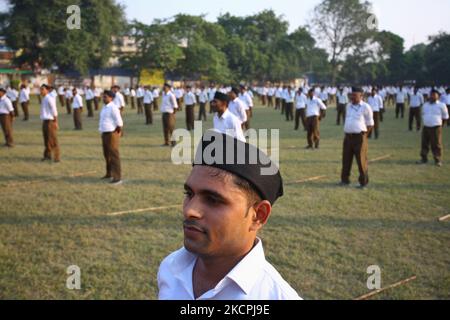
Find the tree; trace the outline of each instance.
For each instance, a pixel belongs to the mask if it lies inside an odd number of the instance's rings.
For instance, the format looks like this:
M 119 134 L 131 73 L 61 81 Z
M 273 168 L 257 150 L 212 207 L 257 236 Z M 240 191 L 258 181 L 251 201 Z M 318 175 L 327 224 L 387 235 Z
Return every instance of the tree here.
M 76 70 L 85 74 L 89 68 L 101 68 L 106 64 L 111 56 L 112 37 L 119 35 L 124 28 L 125 22 L 123 7 L 112 0 L 43 0 L 39 1 L 25 0 L 8 0 L 9 10 L 3 18 L 3 32 L 6 37 L 6 42 L 11 48 L 22 51 L 15 62 L 21 66 L 28 66 L 35 70 L 41 68 L 49 68 L 55 66 L 62 70 Z M 68 30 L 66 23 L 68 18 L 67 9 L 69 5 L 78 5 L 81 10 L 81 29 Z
M 425 62 L 428 73 L 428 79 L 438 84 L 450 84 L 450 34 L 446 33 L 441 33 L 435 36 L 430 37 L 431 43 L 427 46 L 425 54 Z
M 345 58 L 347 54 L 351 54 L 355 49 L 364 44 L 372 32 L 367 26 L 368 19 L 371 15 L 370 10 L 370 3 L 366 1 L 362 3 L 358 0 L 323 0 L 314 10 L 310 25 L 311 29 L 330 54 L 331 59 L 332 77 L 332 83 L 335 84 L 339 71 L 340 65 Z

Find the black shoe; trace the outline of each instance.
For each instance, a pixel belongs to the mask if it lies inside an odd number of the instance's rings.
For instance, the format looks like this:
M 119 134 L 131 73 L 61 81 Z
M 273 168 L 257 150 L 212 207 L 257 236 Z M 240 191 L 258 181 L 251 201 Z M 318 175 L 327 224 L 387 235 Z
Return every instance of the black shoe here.
M 105 176 L 100 179 L 103 180 L 111 179 L 112 177 L 108 175 L 105 175 Z
M 53 159 L 49 158 L 43 158 L 42 157 L 41 162 L 51 161 Z
M 366 190 L 367 186 L 368 185 L 360 185 L 355 188 L 361 190 Z
M 442 167 L 443 165 L 443 163 L 441 162 L 437 162 L 435 165 L 438 167 Z
M 114 186 L 118 186 L 123 184 L 123 181 L 121 180 L 112 180 L 110 184 Z
M 427 164 L 427 161 L 421 160 L 419 161 L 417 161 L 416 164 L 419 165 L 423 165 Z
M 340 187 L 348 187 L 350 184 L 351 183 L 341 182 L 337 185 Z
M 314 148 L 312 146 L 308 146 L 304 148 L 307 150 L 311 150 Z

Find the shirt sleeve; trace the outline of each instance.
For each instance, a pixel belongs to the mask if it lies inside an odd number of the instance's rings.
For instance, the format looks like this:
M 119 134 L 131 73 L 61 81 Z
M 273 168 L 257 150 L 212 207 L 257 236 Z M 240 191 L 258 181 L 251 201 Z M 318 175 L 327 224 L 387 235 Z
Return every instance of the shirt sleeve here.
M 54 116 L 52 117 L 57 117 L 58 115 L 56 104 L 56 100 L 55 100 L 51 98 L 49 100 L 48 98 L 48 102 L 51 112 L 51 114 Z
M 327 110 L 327 107 L 326 106 L 321 99 L 318 99 L 319 106 L 321 110 Z
M 171 103 L 174 109 L 178 109 L 179 108 L 175 95 L 171 95 Z
M 364 115 L 366 126 L 374 126 L 374 122 L 373 113 L 372 109 L 370 107 L 366 107 L 366 109 Z
M 116 127 L 123 127 L 123 121 L 121 116 L 120 111 L 118 108 L 114 108 L 113 106 L 112 110 L 112 114 Z
M 449 115 L 448 110 L 445 104 L 442 104 L 441 110 L 442 112 L 442 119 L 445 120 L 449 120 Z

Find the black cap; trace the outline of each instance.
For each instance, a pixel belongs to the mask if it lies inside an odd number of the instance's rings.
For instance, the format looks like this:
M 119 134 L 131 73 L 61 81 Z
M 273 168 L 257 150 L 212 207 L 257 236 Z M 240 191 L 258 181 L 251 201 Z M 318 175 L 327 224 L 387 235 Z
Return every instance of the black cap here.
M 169 83 L 165 83 L 164 86 L 165 87 L 172 88 L 172 87 Z
M 227 102 L 229 102 L 229 98 L 228 95 L 225 94 L 221 92 L 217 91 L 215 94 L 214 99 L 217 100 Z
M 353 87 L 352 90 L 353 93 L 364 93 L 363 89 L 360 87 Z
M 109 90 L 105 90 L 103 94 L 108 96 L 114 99 L 116 95 L 113 91 Z
M 0 92 L 6 93 L 6 91 L 2 86 L 0 89 Z
M 239 140 L 231 136 L 212 130 L 210 130 L 205 133 L 200 142 L 196 155 L 194 166 L 210 166 L 233 174 L 249 182 L 256 193 L 260 196 L 262 200 L 267 200 L 273 205 L 277 199 L 283 196 L 283 181 L 279 169 L 269 157 L 255 146 Z
M 238 96 L 239 96 L 240 92 L 240 90 L 236 87 L 234 87 L 230 90 L 233 92 Z

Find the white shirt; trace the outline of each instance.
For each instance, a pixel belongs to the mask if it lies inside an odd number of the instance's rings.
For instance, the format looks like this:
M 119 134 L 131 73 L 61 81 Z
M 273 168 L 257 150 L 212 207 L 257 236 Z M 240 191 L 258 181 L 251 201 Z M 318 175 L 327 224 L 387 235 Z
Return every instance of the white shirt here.
M 25 88 L 23 89 L 21 89 L 19 98 L 19 102 L 21 103 L 28 102 L 30 100 L 29 95 L 29 91 Z
M 305 109 L 306 107 L 307 98 L 305 94 L 304 93 L 298 94 L 297 92 L 296 99 L 296 109 Z
M 123 95 L 119 92 L 117 92 L 115 96 L 114 101 L 113 101 L 119 109 L 125 107 L 125 100 Z
M 99 98 L 101 96 L 102 92 L 103 92 L 101 88 L 95 88 L 94 91 L 95 97 Z
M 159 89 L 154 89 L 152 93 L 153 94 L 153 98 L 155 99 L 159 98 L 160 94 L 159 96 Z
M 65 97 L 66 99 L 70 99 L 73 98 L 73 94 L 71 90 L 67 89 L 69 90 L 66 90 Z
M 368 98 L 368 103 L 372 109 L 373 112 L 379 112 L 384 108 L 383 101 L 382 97 L 380 95 L 376 94 L 375 95 L 375 96 L 370 95 Z
M 152 90 L 145 90 L 143 103 L 146 104 L 150 104 L 152 103 L 154 99 L 153 100 L 153 95 L 151 91 Z
M 246 108 L 244 102 L 238 98 L 237 98 L 229 103 L 228 110 L 240 120 L 241 124 L 246 122 L 247 120 Z
M 242 124 L 240 120 L 233 114 L 227 109 L 222 115 L 223 116 L 219 117 L 218 113 L 215 113 L 214 120 L 213 118 L 214 129 L 220 133 L 227 134 L 239 140 L 245 142 L 246 140 L 242 128 Z
M 184 97 L 184 102 L 186 106 L 196 105 L 196 98 L 194 93 L 190 91 L 186 93 Z
M 91 90 L 90 88 L 86 90 L 86 100 L 93 100 L 95 97 L 95 95 L 92 89 Z
M 108 133 L 113 132 L 119 127 L 123 127 L 123 121 L 119 110 L 113 100 L 108 105 L 104 105 L 100 113 L 99 124 L 99 131 L 102 133 Z
M 324 88 L 324 92 L 323 90 L 319 95 L 320 99 L 323 101 L 327 101 L 329 97 L 328 93 L 327 93 Z
M 8 90 L 7 95 L 9 99 L 10 99 L 12 103 L 13 102 L 17 101 L 19 93 L 18 92 L 16 89 L 10 89 L 12 90 Z
M 398 90 L 396 94 L 396 103 L 405 103 L 406 98 L 407 96 L 407 92 L 403 90 L 402 91 Z
M 124 94 L 125 96 L 129 96 L 130 94 L 130 89 L 129 88 L 125 88 L 124 90 Z
M 74 97 L 72 104 L 72 109 L 78 109 L 83 107 L 83 103 L 81 95 L 77 93 Z
M 295 91 L 291 90 L 292 91 L 287 91 L 286 94 L 286 103 L 294 103 L 295 99 Z
M 55 120 L 55 119 L 58 115 L 58 113 L 56 105 L 56 100 L 49 94 L 48 94 L 42 99 L 41 106 L 40 115 L 40 119 L 44 121 L 47 120 Z
M 239 98 L 243 101 L 246 106 L 246 110 L 253 107 L 253 101 L 249 93 L 248 92 L 244 92 L 244 93 L 239 95 Z
M 214 100 L 215 94 L 217 90 L 216 88 L 209 88 L 208 90 L 208 94 L 209 100 L 210 102 Z
M 416 108 L 422 106 L 424 103 L 424 98 L 422 94 L 418 93 L 416 94 L 414 94 L 410 95 L 410 107 L 412 108 Z
M 62 86 L 61 85 L 58 89 L 58 95 L 64 95 L 65 93 L 65 88 Z
M 167 94 L 165 93 L 162 94 L 162 101 L 160 109 L 162 113 L 174 113 L 175 110 L 179 107 L 175 96 L 173 92 L 169 91 Z
M 349 103 L 348 96 L 345 92 L 337 94 L 338 104 L 343 104 L 345 105 Z
M 287 283 L 270 263 L 265 258 L 262 241 L 258 239 L 258 244 L 248 253 L 246 257 L 242 260 L 220 281 L 216 287 L 198 298 L 198 300 L 232 300 L 236 301 L 255 300 L 261 301 L 288 300 L 302 300 L 292 287 Z M 158 274 L 159 300 L 195 300 L 193 289 L 193 271 L 197 260 L 197 256 L 182 248 L 169 256 L 161 263 Z
M 320 116 L 320 110 L 327 110 L 327 108 L 320 98 L 314 97 L 311 100 L 308 96 L 306 103 L 306 117 Z
M 141 87 L 140 86 L 137 90 L 136 95 L 137 98 L 141 98 L 144 97 L 145 92 L 143 88 Z
M 9 114 L 12 112 L 14 112 L 14 109 L 11 101 L 5 94 L 0 100 L 0 114 Z
M 450 105 L 450 93 L 446 95 L 446 104 L 449 105 Z
M 204 90 L 199 93 L 199 102 L 202 103 L 206 103 L 208 100 L 208 94 L 206 90 Z
M 449 115 L 447 107 L 444 103 L 438 101 L 438 102 L 434 103 L 428 102 L 423 105 L 422 115 L 425 128 L 426 127 L 433 127 L 442 126 L 444 120 L 449 120 Z
M 346 119 L 344 130 L 345 133 L 350 134 L 357 134 L 368 131 L 367 127 L 374 126 L 373 112 L 369 104 L 362 101 L 358 105 L 350 104 L 347 106 Z

